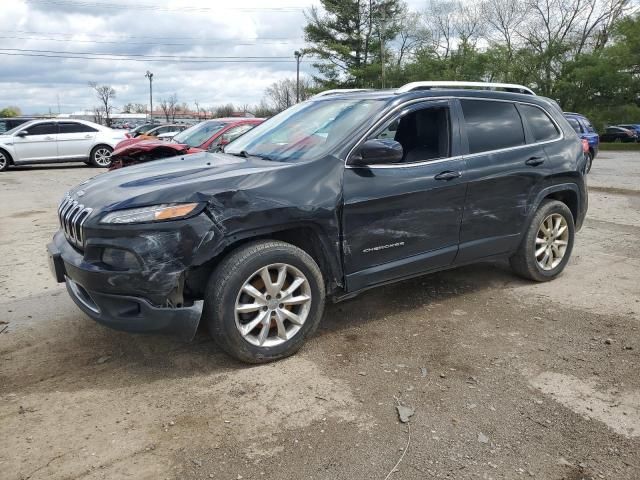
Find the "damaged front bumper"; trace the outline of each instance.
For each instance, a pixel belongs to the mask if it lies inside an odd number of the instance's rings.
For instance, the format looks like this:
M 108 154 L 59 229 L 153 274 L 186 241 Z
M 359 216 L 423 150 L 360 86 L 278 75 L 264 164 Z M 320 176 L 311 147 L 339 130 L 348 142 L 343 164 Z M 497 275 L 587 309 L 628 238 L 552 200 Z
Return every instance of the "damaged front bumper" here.
M 82 311 L 99 323 L 118 330 L 137 333 L 158 333 L 167 334 L 190 340 L 195 336 L 203 309 L 203 300 L 197 300 L 186 306 L 182 305 L 178 307 L 156 305 L 143 296 L 135 294 L 135 289 L 131 287 L 131 294 L 113 288 L 115 277 L 119 285 L 126 285 L 126 273 L 104 270 L 91 263 L 85 262 L 83 255 L 69 244 L 62 233 L 58 232 L 51 243 L 47 246 L 50 268 L 55 279 L 60 283 L 65 283 L 70 296 Z M 138 280 L 139 273 L 131 273 L 129 280 L 133 286 Z

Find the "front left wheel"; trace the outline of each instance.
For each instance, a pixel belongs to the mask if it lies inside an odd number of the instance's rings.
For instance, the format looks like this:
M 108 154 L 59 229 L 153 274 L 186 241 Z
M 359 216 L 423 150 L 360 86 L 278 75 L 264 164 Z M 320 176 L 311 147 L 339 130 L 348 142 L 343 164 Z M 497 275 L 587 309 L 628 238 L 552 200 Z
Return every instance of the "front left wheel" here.
M 214 340 L 226 353 L 242 361 L 250 363 L 263 363 L 286 357 L 300 349 L 306 339 L 314 333 L 318 326 L 324 310 L 325 291 L 322 273 L 313 258 L 301 249 L 285 242 L 266 240 L 244 245 L 227 256 L 213 272 L 206 288 L 203 317 Z
M 93 166 L 104 168 L 108 168 L 112 164 L 111 156 L 113 149 L 106 145 L 97 145 L 91 152 L 90 157 L 90 161 Z
M 2 150 L 0 150 L 0 172 L 8 169 L 11 163 L 11 162 L 9 154 Z

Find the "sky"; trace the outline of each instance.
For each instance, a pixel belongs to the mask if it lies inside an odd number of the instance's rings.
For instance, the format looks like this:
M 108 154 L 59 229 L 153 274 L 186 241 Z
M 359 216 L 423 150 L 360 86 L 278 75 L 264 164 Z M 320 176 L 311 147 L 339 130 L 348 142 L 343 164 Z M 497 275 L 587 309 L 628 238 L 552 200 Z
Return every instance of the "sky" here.
M 293 51 L 305 47 L 303 31 L 305 23 L 304 11 L 319 4 L 317 0 L 135 0 L 3 0 L 0 12 L 0 109 L 9 105 L 19 106 L 24 114 L 43 113 L 66 113 L 93 108 L 99 104 L 87 83 L 109 84 L 116 90 L 115 106 L 131 103 L 149 104 L 149 84 L 144 72 L 153 71 L 154 106 L 175 92 L 179 102 L 187 102 L 193 109 L 196 100 L 202 108 L 230 102 L 238 105 L 259 103 L 269 85 L 281 79 L 295 78 L 296 66 Z M 302 58 L 301 75 L 313 73 L 312 60 Z M 176 63 L 179 57 L 192 57 L 197 63 Z M 416 7 L 425 0 L 410 0 L 410 7 Z M 128 55 L 137 61 L 123 60 L 119 55 Z M 59 58 L 70 54 L 79 58 Z

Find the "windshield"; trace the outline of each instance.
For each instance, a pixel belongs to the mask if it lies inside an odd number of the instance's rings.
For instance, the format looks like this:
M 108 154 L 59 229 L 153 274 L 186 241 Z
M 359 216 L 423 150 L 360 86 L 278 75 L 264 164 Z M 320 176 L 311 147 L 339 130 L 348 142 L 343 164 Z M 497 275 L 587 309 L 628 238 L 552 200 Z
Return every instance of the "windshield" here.
M 276 161 L 304 161 L 324 156 L 343 142 L 368 119 L 383 108 L 385 103 L 379 100 L 345 99 L 332 99 L 327 101 L 313 101 L 297 104 L 263 123 L 234 141 L 225 148 L 225 153 L 257 156 Z
M 211 121 L 205 121 L 186 129 L 173 137 L 174 142 L 187 145 L 195 148 L 199 147 L 227 125 L 227 122 Z

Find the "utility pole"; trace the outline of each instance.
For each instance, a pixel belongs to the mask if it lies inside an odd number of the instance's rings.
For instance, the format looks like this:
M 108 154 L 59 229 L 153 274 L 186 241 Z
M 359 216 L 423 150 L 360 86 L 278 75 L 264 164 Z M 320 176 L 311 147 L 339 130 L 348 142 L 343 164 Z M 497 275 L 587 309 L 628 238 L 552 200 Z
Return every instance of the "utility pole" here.
M 153 123 L 153 106 L 152 87 L 153 73 L 147 70 L 145 77 L 149 79 L 150 97 L 150 123 Z
M 380 24 L 380 50 L 381 72 L 381 88 L 385 89 L 385 68 L 384 47 L 384 35 L 385 35 L 384 31 L 386 26 L 385 24 L 386 20 L 385 15 L 386 12 L 383 11 Z
M 301 57 L 304 55 L 299 51 L 294 51 L 294 55 L 296 59 L 296 103 L 299 103 L 300 99 L 300 78 L 299 74 Z

